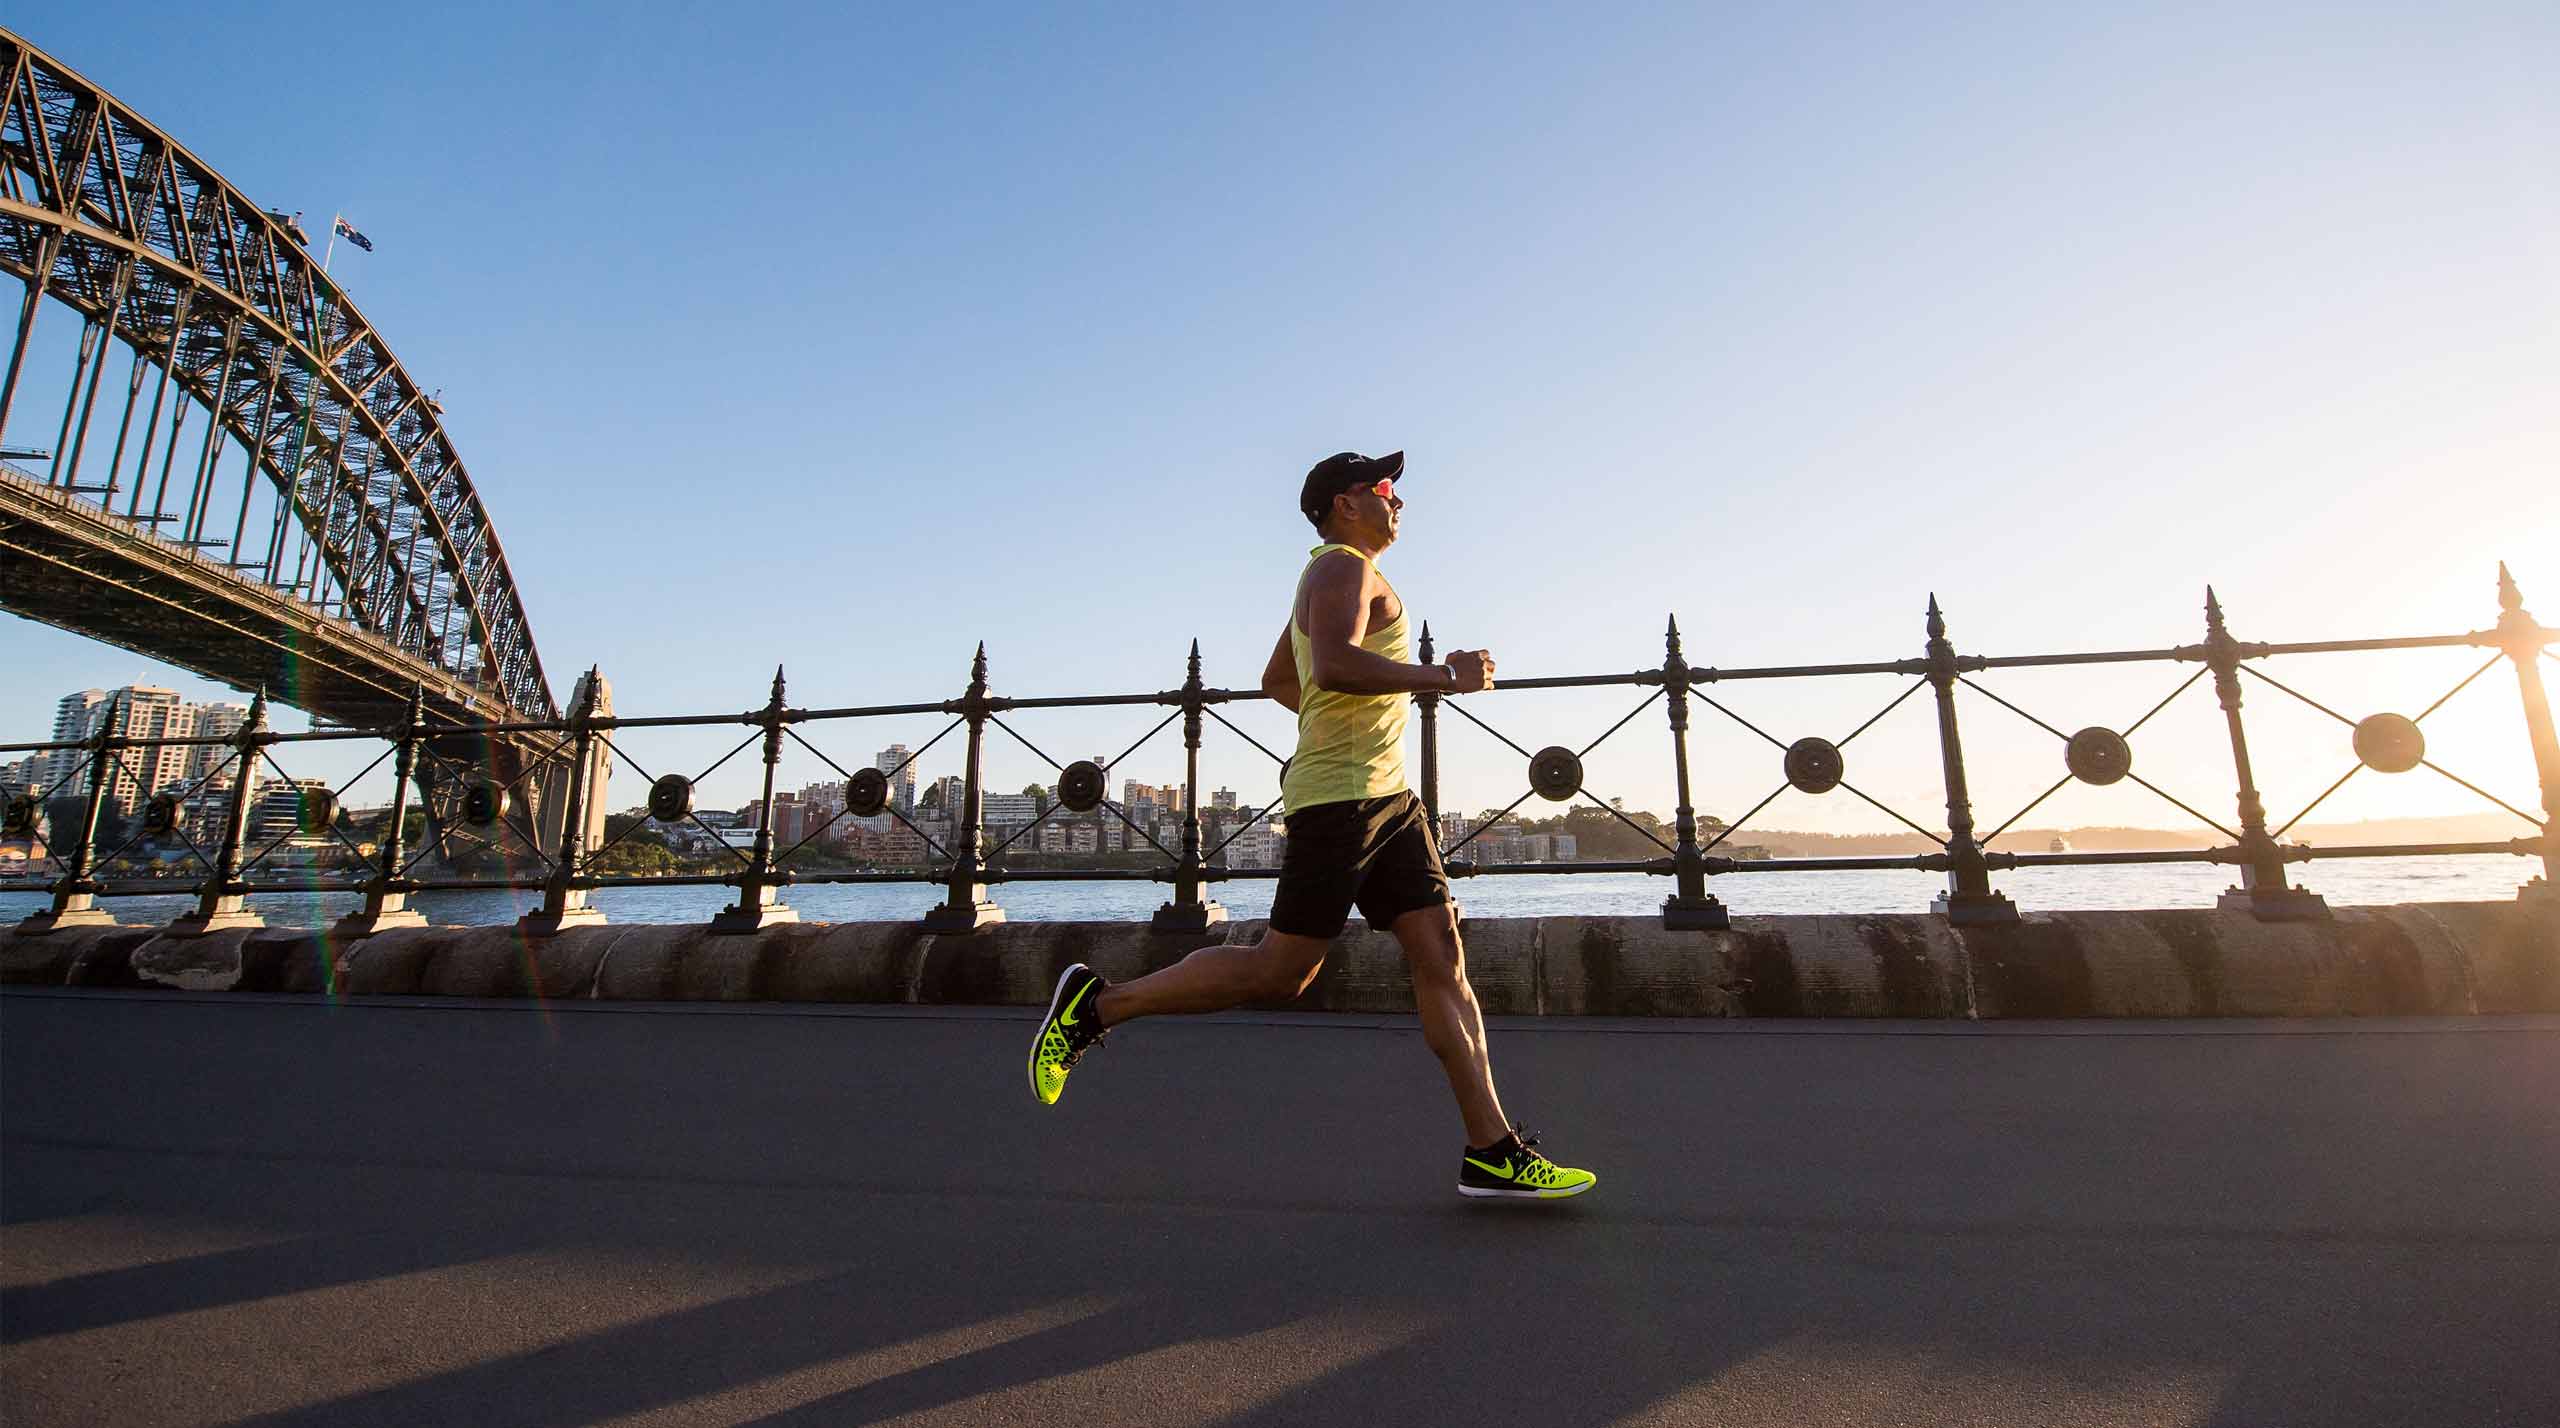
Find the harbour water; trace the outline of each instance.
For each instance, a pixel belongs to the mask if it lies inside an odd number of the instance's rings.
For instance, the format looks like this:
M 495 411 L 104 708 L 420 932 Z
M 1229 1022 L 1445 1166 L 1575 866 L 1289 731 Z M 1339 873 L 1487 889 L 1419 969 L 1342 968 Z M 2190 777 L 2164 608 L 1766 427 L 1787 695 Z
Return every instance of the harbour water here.
M 2348 860 L 2289 868 L 2290 875 L 2338 907 L 2414 902 L 2507 901 L 2540 870 L 2538 860 L 2476 855 Z M 2236 882 L 2236 869 L 2211 865 L 2173 864 L 2020 870 L 1998 875 L 1994 884 L 2026 911 L 2211 907 L 2216 895 Z M 1737 915 L 1925 911 L 1944 878 L 1921 871 L 1740 873 L 1710 880 L 1710 889 Z M 1527 875 L 1467 878 L 1455 887 L 1468 916 L 1643 915 L 1654 913 L 1670 890 L 1669 879 L 1635 873 Z M 992 895 L 1013 921 L 1142 920 L 1171 894 L 1166 884 L 1024 882 L 999 884 Z M 927 884 L 800 885 L 786 889 L 783 900 L 814 921 L 897 921 L 918 918 L 940 898 L 940 888 Z M 616 923 L 703 922 L 735 896 L 727 888 L 690 886 L 600 890 L 595 903 Z M 509 922 L 536 902 L 535 893 L 470 889 L 422 894 L 416 904 L 436 924 L 487 925 Z M 355 894 L 271 893 L 252 900 L 271 927 L 320 926 L 356 907 Z M 1262 877 L 1213 884 L 1211 895 L 1237 920 L 1267 915 L 1274 883 Z M 192 904 L 184 894 L 106 899 L 119 922 L 163 924 Z M 47 905 L 41 892 L 0 892 L 0 923 L 12 922 Z

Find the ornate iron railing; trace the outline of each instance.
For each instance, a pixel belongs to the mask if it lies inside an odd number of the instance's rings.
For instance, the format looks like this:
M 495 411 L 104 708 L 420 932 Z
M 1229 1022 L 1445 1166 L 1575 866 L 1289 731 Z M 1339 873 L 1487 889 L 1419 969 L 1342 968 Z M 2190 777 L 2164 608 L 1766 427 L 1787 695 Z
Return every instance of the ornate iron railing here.
M 1662 915 L 1672 929 L 1720 929 L 1728 915 L 1710 880 L 1757 873 L 1911 869 L 1946 877 L 1936 909 L 1959 924 L 1995 923 L 2019 915 L 1991 875 L 2023 868 L 2183 863 L 2236 865 L 2243 881 L 2224 900 L 2272 921 L 2326 916 L 2323 900 L 2289 881 L 2287 865 L 2327 859 L 2467 854 L 2539 857 L 2542 871 L 2519 896 L 2560 899 L 2560 752 L 2541 669 L 2560 633 L 2535 621 L 2502 563 L 2497 622 L 2487 629 L 2435 636 L 2281 643 L 2238 640 L 2209 588 L 2202 641 L 2160 648 L 2012 656 L 1958 654 L 1933 596 L 1919 656 L 1857 663 L 1723 669 L 1690 665 L 1673 620 L 1661 665 L 1627 672 L 1503 680 L 1495 692 L 1620 687 L 1647 691 L 1635 707 L 1582 747 L 1526 748 L 1476 712 L 1483 698 L 1417 694 L 1420 797 L 1439 815 L 1441 714 L 1476 725 L 1527 760 L 1527 787 L 1500 816 L 1534 798 L 1587 801 L 1651 841 L 1659 855 L 1619 861 L 1480 863 L 1465 856 L 1493 818 L 1444 849 L 1453 877 L 1638 872 L 1671 880 Z M 541 892 L 542 906 L 525 920 L 536 932 L 595 917 L 586 895 L 612 887 L 718 885 L 739 890 L 715 926 L 743 930 L 796 916 L 778 895 L 791 884 L 932 882 L 946 889 L 925 925 L 962 931 L 1002 918 L 989 889 L 1004 882 L 1156 881 L 1172 889 L 1153 921 L 1164 930 L 1201 930 L 1225 916 L 1208 891 L 1218 880 L 1276 877 L 1276 868 L 1219 868 L 1216 858 L 1252 821 L 1205 848 L 1197 788 L 1204 730 L 1215 722 L 1285 769 L 1285 758 L 1228 720 L 1221 707 L 1268 697 L 1260 691 L 1207 687 L 1196 640 L 1180 687 L 1141 693 L 1016 698 L 994 693 L 983 643 L 957 698 L 916 703 L 808 709 L 790 707 L 779 668 L 763 706 L 742 712 L 629 718 L 600 711 L 592 676 L 565 718 L 461 724 L 429 720 L 421 703 L 395 728 L 279 733 L 266 728 L 263 695 L 238 733 L 215 740 L 137 737 L 112 713 L 83 741 L 0 746 L 0 753 L 78 753 L 67 773 L 9 805 L 5 835 L 31 838 L 49 798 L 84 789 L 67 848 L 48 851 L 51 879 L 12 886 L 51 893 L 51 907 L 22 925 L 32 930 L 99 919 L 95 898 L 171 892 L 170 879 L 115 882 L 101 875 L 140 840 L 177 836 L 203 870 L 188 928 L 240 924 L 245 897 L 320 888 L 365 894 L 350 933 L 416 920 L 403 901 L 416 891 L 491 887 Z M 155 789 L 138 833 L 102 855 L 96 845 L 102 801 L 137 749 L 214 744 L 224 753 L 196 789 L 271 758 L 279 744 L 375 740 L 395 766 L 394 802 L 379 846 L 367 854 L 342 828 L 335 791 L 301 794 L 299 822 L 261 849 L 248 836 L 251 779 L 232 777 L 219 835 L 201 847 L 175 815 L 191 793 Z M 704 824 L 692 805 L 694 787 L 749 749 L 761 746 L 763 796 L 750 849 L 720 843 L 736 866 L 716 872 L 620 875 L 600 870 L 606 855 L 645 824 L 588 847 L 592 772 L 618 762 L 650 781 L 649 824 Z M 2424 766 L 2511 814 L 2533 832 L 2510 840 L 2323 847 L 2284 844 L 2281 837 L 2361 771 L 2408 772 Z M 2230 840 L 2210 848 L 2123 852 L 2001 853 L 1985 845 L 2071 782 L 2142 786 Z M 2271 656 L 2449 648 L 2487 649 L 2488 658 L 2419 714 L 2347 718 L 2256 667 Z M 2429 759 L 2422 724 L 2502 660 L 2513 665 L 2543 808 L 2538 817 Z M 2354 762 L 2305 808 L 2272 827 L 2252 769 L 2242 698 L 2251 680 L 2351 727 Z M 1785 790 L 1849 792 L 1937 846 L 1918 855 L 1743 859 L 1717 852 Z M 1955 699 L 1963 686 L 2062 742 L 2065 776 L 1979 837 Z M 2235 828 L 2134 772 L 2131 738 L 2207 675 L 2223 715 L 2234 770 Z M 1981 677 L 2002 670 L 2153 663 L 2196 667 L 2124 729 L 2093 726 L 2068 733 L 1987 686 Z M 1847 781 L 1844 748 L 1924 688 L 1934 703 L 1946 818 L 1934 829 Z M 1909 682 L 1844 738 L 1780 740 L 1715 697 L 1724 684 L 1895 675 Z M 1693 795 L 1687 736 L 1699 705 L 1781 750 L 1779 787 L 1703 843 Z M 1670 842 L 1585 788 L 1583 759 L 1659 701 L 1664 704 L 1676 806 Z M 412 781 L 444 779 L 464 837 L 512 843 L 540 864 L 536 874 L 491 878 L 420 876 L 433 847 L 409 848 L 403 830 Z M 1040 826 L 1061 815 L 1110 815 L 1163 858 L 1146 867 L 1011 869 L 1001 855 Z M 1186 756 L 1179 843 L 1169 847 L 1107 795 L 1110 770 L 1179 721 Z M 1059 762 L 1014 726 L 1022 712 L 1115 707 L 1164 707 L 1166 715 L 1115 759 Z M 985 744 L 992 729 L 1057 771 L 1056 798 L 1037 817 L 991 845 L 983 816 Z M 792 856 L 847 818 L 896 819 L 930 850 L 924 867 L 808 871 L 791 866 Z M 567 763 L 568 807 L 552 847 L 514 817 L 516 793 L 452 753 L 502 736 L 534 746 L 516 782 Z M 892 779 L 954 732 L 965 732 L 965 774 L 950 847 L 924 833 L 889 796 Z M 787 847 L 777 847 L 775 777 L 786 744 L 798 744 L 845 779 L 845 807 Z M 943 729 L 893 771 L 837 762 L 805 732 L 845 721 L 943 715 Z M 700 773 L 653 773 L 622 747 L 634 730 L 741 727 L 747 736 Z M 267 854 L 296 833 L 336 837 L 369 868 L 362 879 L 258 881 Z M 1435 656 L 1427 624 L 1419 653 Z

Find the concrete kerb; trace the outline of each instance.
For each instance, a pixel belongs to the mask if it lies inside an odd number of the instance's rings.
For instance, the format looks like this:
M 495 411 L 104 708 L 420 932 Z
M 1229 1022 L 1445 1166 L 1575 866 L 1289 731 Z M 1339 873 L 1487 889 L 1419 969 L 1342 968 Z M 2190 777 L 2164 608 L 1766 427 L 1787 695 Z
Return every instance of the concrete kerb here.
M 2511 902 L 2343 909 L 2329 922 L 2271 924 L 2214 909 L 2030 914 L 2013 926 L 1958 928 L 1926 914 L 1737 917 L 1730 931 L 1666 933 L 1652 917 L 1473 919 L 1464 924 L 1470 979 L 1488 1014 L 1698 1017 L 1881 1017 L 1926 1018 L 2448 1015 L 2560 1011 L 2560 915 Z M 699 925 L 597 925 L 539 938 L 510 926 L 398 929 L 355 940 L 312 931 L 257 928 L 182 939 L 148 927 L 79 928 L 32 936 L 0 931 L 0 981 L 13 985 L 552 999 L 778 1001 L 1040 1006 L 1065 966 L 1082 960 L 1117 981 L 1168 965 L 1202 944 L 1257 940 L 1264 924 L 1248 920 L 1197 934 L 1157 934 L 1137 923 L 1002 923 L 971 934 L 932 935 L 909 923 L 787 923 L 746 935 L 718 935 Z M 1400 949 L 1390 936 L 1355 923 L 1294 1009 L 1373 1014 L 1411 1012 L 1414 998 Z

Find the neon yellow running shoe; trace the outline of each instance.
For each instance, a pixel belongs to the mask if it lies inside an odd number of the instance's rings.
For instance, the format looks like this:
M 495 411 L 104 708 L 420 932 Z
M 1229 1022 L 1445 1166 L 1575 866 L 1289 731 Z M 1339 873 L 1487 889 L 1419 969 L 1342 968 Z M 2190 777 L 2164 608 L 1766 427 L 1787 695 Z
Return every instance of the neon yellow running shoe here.
M 1535 1149 L 1538 1139 L 1515 1126 L 1512 1133 L 1490 1147 L 1464 1150 L 1457 1188 L 1463 1196 L 1479 1198 L 1559 1199 L 1578 1195 L 1596 1186 L 1597 1176 L 1586 1170 L 1559 1166 Z
M 1049 1009 L 1030 1052 L 1029 1073 L 1033 1094 L 1044 1106 L 1056 1103 L 1069 1073 L 1084 1054 L 1105 1037 L 1094 1005 L 1107 982 L 1080 962 L 1066 969 L 1058 982 Z

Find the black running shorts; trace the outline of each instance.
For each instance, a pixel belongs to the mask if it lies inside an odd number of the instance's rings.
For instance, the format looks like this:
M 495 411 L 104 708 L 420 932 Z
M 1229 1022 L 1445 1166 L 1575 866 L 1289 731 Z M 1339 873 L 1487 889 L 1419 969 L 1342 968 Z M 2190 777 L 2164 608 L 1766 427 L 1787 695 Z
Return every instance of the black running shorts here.
M 1354 903 L 1374 928 L 1382 930 L 1405 913 L 1450 901 L 1450 889 L 1426 812 L 1418 798 L 1409 791 L 1379 798 L 1328 803 L 1287 811 L 1285 855 L 1269 923 L 1274 932 L 1331 939 L 1343 931 Z

